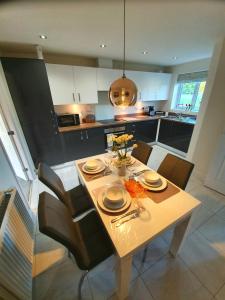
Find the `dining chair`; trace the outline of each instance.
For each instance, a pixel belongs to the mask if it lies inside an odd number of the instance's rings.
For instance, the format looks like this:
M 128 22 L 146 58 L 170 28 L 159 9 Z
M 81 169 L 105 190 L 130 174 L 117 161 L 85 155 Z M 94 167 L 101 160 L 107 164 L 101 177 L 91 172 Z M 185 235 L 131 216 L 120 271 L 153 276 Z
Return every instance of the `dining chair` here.
M 142 141 L 138 141 L 136 142 L 138 147 L 134 148 L 132 151 L 131 155 L 140 161 L 147 166 L 148 160 L 153 149 L 151 146 L 146 143 Z
M 166 156 L 160 165 L 157 171 L 158 173 L 182 189 L 185 190 L 187 184 L 193 170 L 194 166 L 194 164 L 188 161 L 178 157 L 172 154 L 167 154 Z
M 114 251 L 112 243 L 106 232 L 102 223 L 96 211 L 92 211 L 82 219 L 76 222 L 73 222 L 67 207 L 53 196 L 46 192 L 42 192 L 39 197 L 38 214 L 39 228 L 40 232 L 55 240 L 65 246 L 73 256 L 77 265 L 80 269 L 85 271 L 81 277 L 78 286 L 78 299 L 81 299 L 82 285 L 87 274 L 91 270 L 106 259 L 112 255 Z
M 70 190 L 66 191 L 65 190 L 62 182 L 58 175 L 46 164 L 44 163 L 39 163 L 38 170 L 38 177 L 41 182 L 45 184 L 48 188 L 54 192 L 59 199 L 60 200 L 67 206 L 71 214 L 72 218 L 75 218 L 87 211 L 94 208 L 94 206 L 88 195 L 82 186 L 83 185 L 79 185 Z
M 157 171 L 157 173 L 158 173 L 179 187 L 180 189 L 185 190 L 187 184 L 193 170 L 194 166 L 194 164 L 188 161 L 178 157 L 172 154 L 167 154 L 166 156 L 160 165 Z M 142 262 L 144 263 L 146 259 L 148 248 L 148 246 L 146 246 L 143 253 Z

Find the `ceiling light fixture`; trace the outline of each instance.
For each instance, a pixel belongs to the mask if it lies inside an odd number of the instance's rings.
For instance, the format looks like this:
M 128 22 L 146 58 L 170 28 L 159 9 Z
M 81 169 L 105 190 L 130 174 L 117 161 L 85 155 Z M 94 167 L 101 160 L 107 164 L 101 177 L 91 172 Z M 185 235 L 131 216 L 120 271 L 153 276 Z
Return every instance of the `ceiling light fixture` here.
M 177 56 L 175 56 L 171 58 L 174 60 L 177 60 Z
M 123 0 L 123 10 L 124 8 L 123 14 L 124 12 L 123 19 L 123 69 L 123 73 L 122 78 L 120 78 L 114 81 L 111 85 L 109 91 L 109 98 L 111 102 L 112 105 L 117 106 L 124 107 L 131 106 L 135 105 L 137 98 L 137 88 L 134 82 L 126 77 L 125 74 L 125 16 L 126 18 L 125 9 L 125 0 Z
M 148 55 L 148 51 L 142 51 L 142 54 L 146 55 L 147 53 Z
M 105 44 L 100 44 L 100 48 L 106 48 L 108 46 Z
M 42 34 L 43 35 L 38 36 L 42 39 L 47 39 L 47 36 Z

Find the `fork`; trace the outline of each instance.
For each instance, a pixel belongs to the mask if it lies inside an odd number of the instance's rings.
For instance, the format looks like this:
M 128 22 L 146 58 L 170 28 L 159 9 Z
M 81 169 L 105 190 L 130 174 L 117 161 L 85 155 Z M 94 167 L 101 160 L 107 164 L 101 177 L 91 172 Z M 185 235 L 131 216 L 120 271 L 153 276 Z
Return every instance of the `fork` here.
M 139 215 L 139 213 L 137 212 L 135 213 L 128 218 L 124 220 L 118 222 L 115 226 L 116 227 L 118 227 L 127 222 L 138 217 Z

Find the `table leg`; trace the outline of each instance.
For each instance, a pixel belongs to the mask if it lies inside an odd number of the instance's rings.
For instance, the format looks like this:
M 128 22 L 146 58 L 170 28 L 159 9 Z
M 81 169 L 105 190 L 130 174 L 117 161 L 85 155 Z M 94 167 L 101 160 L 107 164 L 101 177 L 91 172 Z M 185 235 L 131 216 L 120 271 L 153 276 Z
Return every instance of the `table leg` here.
M 178 253 L 181 248 L 181 246 L 183 242 L 185 239 L 184 237 L 187 231 L 187 229 L 191 216 L 192 215 L 190 215 L 182 221 L 177 224 L 175 228 L 173 236 L 170 247 L 170 253 L 175 257 Z
M 119 300 L 123 300 L 127 298 L 129 293 L 129 286 L 131 274 L 132 260 L 132 255 L 122 258 L 119 258 L 118 256 L 117 269 L 116 267 L 117 291 L 117 299 Z

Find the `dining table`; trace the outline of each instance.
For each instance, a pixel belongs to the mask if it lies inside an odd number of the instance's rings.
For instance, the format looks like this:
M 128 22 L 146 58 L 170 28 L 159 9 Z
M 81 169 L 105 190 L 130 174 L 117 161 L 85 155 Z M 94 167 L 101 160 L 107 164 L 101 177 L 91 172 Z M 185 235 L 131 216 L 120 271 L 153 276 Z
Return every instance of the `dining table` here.
M 75 161 L 75 163 L 80 183 L 84 186 L 88 193 L 113 244 L 117 260 L 116 268 L 115 268 L 117 284 L 117 299 L 122 300 L 128 297 L 133 255 L 139 250 L 146 246 L 157 237 L 174 226 L 174 231 L 169 250 L 170 254 L 174 257 L 178 254 L 187 235 L 190 225 L 190 220 L 193 213 L 201 203 L 195 198 L 187 192 L 181 189 L 165 178 L 167 184 L 166 188 L 160 191 L 150 191 L 143 189 L 142 193 L 136 195 L 130 194 L 130 204 L 125 211 L 110 213 L 101 206 L 99 201 L 107 185 L 125 185 L 126 180 L 129 180 L 128 175 L 135 180 L 139 180 L 138 174 L 151 169 L 136 159 L 133 164 L 127 168 L 127 173 L 125 177 L 119 176 L 116 168 L 111 166 L 108 152 L 99 155 L 88 157 Z M 95 159 L 100 161 L 106 165 L 106 169 L 97 174 L 86 174 L 83 168 L 84 164 L 91 159 Z M 115 222 L 111 221 L 119 216 L 139 210 L 139 214 L 132 214 Z M 125 219 L 125 223 L 120 221 Z

